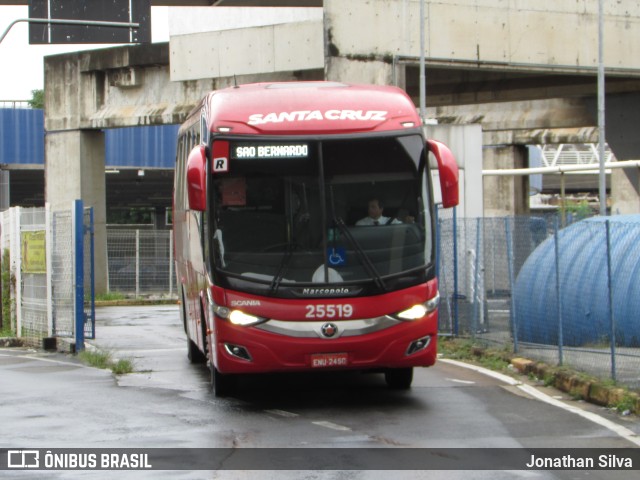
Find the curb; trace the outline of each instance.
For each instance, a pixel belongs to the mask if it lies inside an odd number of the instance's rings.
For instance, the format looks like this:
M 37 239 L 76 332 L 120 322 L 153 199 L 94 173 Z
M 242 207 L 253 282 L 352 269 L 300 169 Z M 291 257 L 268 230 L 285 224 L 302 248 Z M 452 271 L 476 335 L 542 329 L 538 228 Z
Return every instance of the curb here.
M 14 337 L 0 337 L 0 348 L 20 347 L 24 346 L 24 342 L 20 338 Z
M 630 413 L 640 414 L 640 394 L 615 386 L 606 385 L 597 380 L 588 378 L 577 373 L 552 367 L 546 364 L 519 357 L 510 359 L 511 365 L 520 373 L 526 375 L 532 374 L 539 379 L 543 379 L 557 389 L 591 403 L 602 406 L 611 407 L 626 401 L 631 405 Z

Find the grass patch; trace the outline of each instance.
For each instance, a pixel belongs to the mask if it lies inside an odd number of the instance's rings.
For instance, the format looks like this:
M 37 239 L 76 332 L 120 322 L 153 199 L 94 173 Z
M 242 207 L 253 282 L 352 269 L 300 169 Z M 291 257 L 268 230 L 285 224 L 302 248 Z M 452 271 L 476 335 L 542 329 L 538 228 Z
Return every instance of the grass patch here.
M 119 359 L 118 361 L 112 364 L 111 369 L 114 374 L 119 375 L 125 374 L 132 373 L 134 369 L 133 361 L 129 359 Z
M 510 363 L 510 354 L 506 347 L 503 349 L 490 349 L 479 345 L 468 339 L 440 339 L 438 345 L 438 350 L 446 358 L 469 361 L 495 371 L 508 371 L 508 367 Z
M 127 298 L 123 293 L 117 292 L 109 292 L 105 293 L 95 295 L 95 300 L 98 301 L 112 301 L 123 300 Z
M 120 375 L 130 373 L 134 371 L 133 361 L 129 359 L 122 359 L 114 360 L 111 352 L 99 350 L 82 350 L 78 355 L 78 356 L 82 362 L 93 367 L 103 369 L 110 369 L 115 374 Z

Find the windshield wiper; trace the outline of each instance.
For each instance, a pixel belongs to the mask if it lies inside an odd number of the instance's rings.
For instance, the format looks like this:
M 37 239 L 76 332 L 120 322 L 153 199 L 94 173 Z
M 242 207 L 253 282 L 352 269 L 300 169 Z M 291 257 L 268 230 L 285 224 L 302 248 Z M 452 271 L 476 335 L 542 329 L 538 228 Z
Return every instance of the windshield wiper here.
M 287 248 L 281 261 L 276 274 L 273 279 L 270 285 L 269 290 L 272 294 L 276 293 L 282 281 L 284 275 L 285 269 L 289 262 L 292 256 L 295 249 L 295 244 L 291 241 L 287 244 Z

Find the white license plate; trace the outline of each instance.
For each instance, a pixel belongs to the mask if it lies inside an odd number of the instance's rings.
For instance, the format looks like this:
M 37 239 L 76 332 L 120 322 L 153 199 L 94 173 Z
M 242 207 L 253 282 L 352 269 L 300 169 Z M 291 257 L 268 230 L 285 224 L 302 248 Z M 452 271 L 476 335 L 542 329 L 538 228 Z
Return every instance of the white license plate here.
M 330 353 L 328 354 L 315 354 L 311 356 L 311 368 L 326 368 L 348 366 L 348 353 Z

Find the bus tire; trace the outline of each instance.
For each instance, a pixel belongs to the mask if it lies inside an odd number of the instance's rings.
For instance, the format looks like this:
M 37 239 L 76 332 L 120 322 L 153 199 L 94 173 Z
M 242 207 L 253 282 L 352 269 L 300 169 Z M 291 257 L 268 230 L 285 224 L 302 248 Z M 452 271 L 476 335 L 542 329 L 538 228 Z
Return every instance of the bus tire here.
M 227 374 L 223 374 L 218 371 L 213 364 L 209 364 L 210 372 L 210 379 L 213 393 L 215 397 L 225 397 L 229 395 L 232 391 L 234 386 L 234 376 Z
M 400 390 L 406 390 L 410 388 L 412 383 L 413 377 L 413 370 L 412 366 L 407 368 L 386 369 L 385 374 L 385 380 L 388 386 L 393 389 Z

